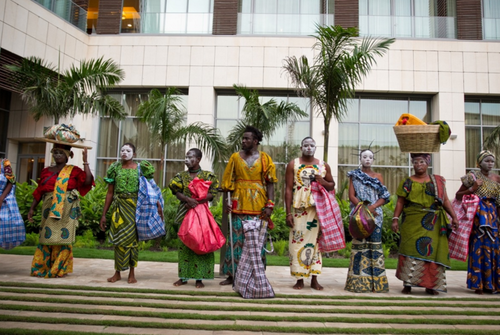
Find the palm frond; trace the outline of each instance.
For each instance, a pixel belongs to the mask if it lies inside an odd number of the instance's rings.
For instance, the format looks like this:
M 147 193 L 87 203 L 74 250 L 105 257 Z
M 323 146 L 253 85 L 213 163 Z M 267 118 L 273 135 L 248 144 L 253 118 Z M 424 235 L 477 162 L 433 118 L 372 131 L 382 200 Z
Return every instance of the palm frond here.
M 483 148 L 494 152 L 496 147 L 497 148 L 500 144 L 500 126 L 498 126 L 485 138 Z

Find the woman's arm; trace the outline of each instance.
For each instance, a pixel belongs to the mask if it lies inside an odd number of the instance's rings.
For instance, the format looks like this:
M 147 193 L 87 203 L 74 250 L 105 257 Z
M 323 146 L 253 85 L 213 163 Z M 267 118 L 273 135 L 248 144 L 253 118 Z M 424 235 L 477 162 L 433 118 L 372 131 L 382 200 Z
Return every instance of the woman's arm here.
M 112 202 L 114 193 L 114 184 L 109 184 L 108 186 L 108 190 L 106 196 L 103 212 L 100 222 L 100 229 L 103 231 L 107 230 L 106 229 L 106 215 Z
M 33 217 L 34 211 L 41 199 L 37 200 L 35 197 L 32 203 L 32 204 L 28 213 L 28 220 L 29 222 L 33 222 Z
M 14 185 L 10 182 L 7 182 L 6 186 L 4 190 L 0 196 L 0 209 L 2 206 L 2 204 L 5 199 L 10 192 L 13 186 Z
M 443 201 L 443 207 L 446 211 L 452 218 L 452 224 L 456 230 L 458 227 L 458 220 L 447 195 L 445 191 L 444 203 Z
M 397 232 L 399 228 L 399 217 L 401 214 L 403 210 L 405 198 L 400 196 L 398 196 L 398 198 L 395 209 L 393 218 L 392 219 L 392 225 L 391 227 L 394 232 Z

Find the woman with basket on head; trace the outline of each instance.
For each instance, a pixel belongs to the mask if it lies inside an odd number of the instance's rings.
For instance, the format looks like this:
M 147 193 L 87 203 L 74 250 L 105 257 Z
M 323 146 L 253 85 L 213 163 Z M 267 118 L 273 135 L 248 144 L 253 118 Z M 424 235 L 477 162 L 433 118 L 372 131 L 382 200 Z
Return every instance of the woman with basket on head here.
M 43 198 L 42 217 L 40 235 L 40 241 L 35 252 L 31 269 L 31 276 L 43 277 L 47 278 L 62 277 L 73 271 L 73 261 L 72 244 L 75 240 L 75 232 L 79 217 L 81 213 L 79 205 L 79 195 L 86 195 L 93 186 L 93 177 L 87 161 L 87 149 L 83 148 L 83 159 L 84 171 L 76 166 L 66 164 L 73 157 L 72 146 L 77 147 L 77 145 L 56 143 L 51 151 L 55 165 L 42 169 L 37 188 L 33 193 L 34 199 L 28 214 L 28 221 L 33 222 L 34 210 Z
M 449 221 L 446 212 L 452 217 L 452 224 L 455 230 L 458 226 L 458 220 L 447 196 L 444 178 L 438 175 L 429 175 L 427 170 L 431 160 L 431 155 L 426 153 L 413 153 L 411 157 L 415 173 L 401 182 L 397 190 L 398 199 L 392 220 L 392 229 L 396 232 L 401 229 L 401 239 L 396 277 L 404 282 L 403 294 L 410 294 L 412 286 L 426 288 L 426 294 L 438 295 L 438 291 L 447 292 L 445 269 L 450 267 L 447 232 Z M 402 213 L 400 225 L 398 225 L 398 220 Z
M 500 246 L 498 233 L 500 204 L 500 176 L 491 172 L 495 164 L 495 155 L 487 150 L 482 150 L 477 157 L 477 165 L 480 169 L 479 173 L 472 171 L 462 177 L 462 184 L 456 195 L 457 200 L 462 200 L 463 196 L 473 194 L 479 197 L 479 206 L 473 220 L 472 230 L 469 242 L 469 253 L 467 283 L 467 288 L 475 290 L 475 294 L 492 293 L 500 292 Z
M 356 234 L 354 229 L 350 231 L 353 236 L 351 258 L 345 288 L 345 290 L 353 292 L 388 292 L 389 288 L 385 268 L 381 236 L 382 232 L 383 212 L 381 206 L 389 201 L 390 194 L 387 189 L 383 184 L 383 178 L 381 174 L 375 172 L 371 169 L 374 159 L 374 153 L 369 149 L 365 149 L 360 152 L 359 158 L 362 168 L 347 172 L 349 179 L 349 199 L 352 207 L 351 220 L 356 220 L 356 214 L 363 210 L 368 211 L 373 215 L 372 219 L 373 225 L 369 230 L 361 229 L 362 230 L 355 229 L 360 234 Z
M 155 169 L 149 161 L 134 162 L 136 151 L 135 145 L 126 142 L 121 148 L 120 152 L 121 160 L 111 164 L 104 179 L 108 185 L 108 189 L 100 223 L 101 231 L 106 231 L 106 214 L 113 202 L 114 208 L 111 218 L 109 240 L 114 246 L 114 262 L 115 274 L 106 280 L 112 283 L 121 280 L 121 272 L 129 269 L 128 283 L 137 283 L 135 276 L 135 269 L 138 263 L 138 244 L 139 240 L 137 219 L 145 215 L 153 218 L 162 218 L 160 223 L 159 219 L 155 220 L 163 226 L 163 211 L 161 199 L 156 202 L 156 208 L 138 206 L 141 189 L 141 179 L 152 180 Z

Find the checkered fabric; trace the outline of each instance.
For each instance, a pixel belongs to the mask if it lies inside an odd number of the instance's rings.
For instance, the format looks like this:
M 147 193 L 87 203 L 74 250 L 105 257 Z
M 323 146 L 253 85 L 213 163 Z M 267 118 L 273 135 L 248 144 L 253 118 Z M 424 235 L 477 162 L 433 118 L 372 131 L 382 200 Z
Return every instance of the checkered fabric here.
M 474 195 L 464 195 L 461 202 L 454 198 L 452 205 L 459 222 L 459 227 L 451 233 L 448 240 L 449 246 L 449 252 L 450 258 L 456 259 L 462 261 L 467 261 L 470 235 L 472 230 L 474 220 L 480 200 L 478 196 Z
M 271 285 L 266 277 L 264 265 L 261 257 L 261 253 L 266 236 L 267 228 L 267 222 L 257 219 L 242 221 L 245 237 L 245 241 L 243 246 L 242 255 L 237 269 L 233 288 L 236 292 L 240 293 L 243 298 L 248 299 L 273 298 L 275 295 Z
M 15 186 L 14 184 L 11 190 L 4 200 L 0 209 L 0 247 L 6 249 L 11 249 L 21 244 L 25 239 L 25 228 L 24 223 L 19 211 L 15 196 Z M 0 194 L 1 194 L 9 182 L 4 173 L 4 165 L 3 160 L 1 160 L 0 187 Z
M 333 192 L 329 192 L 323 187 L 316 182 L 311 183 L 311 189 L 314 200 L 316 204 L 316 209 L 320 225 L 321 235 L 318 242 L 319 250 L 323 252 L 331 252 L 345 248 L 345 236 L 343 223 L 340 209 Z
M 139 187 L 135 218 L 136 216 L 136 223 L 138 236 L 138 240 L 141 241 L 151 240 L 166 234 L 164 223 L 158 212 L 157 202 L 159 201 L 163 210 L 164 206 L 164 202 L 161 191 L 152 178 L 149 180 L 143 176 L 140 170 L 140 166 L 138 163 L 139 177 Z

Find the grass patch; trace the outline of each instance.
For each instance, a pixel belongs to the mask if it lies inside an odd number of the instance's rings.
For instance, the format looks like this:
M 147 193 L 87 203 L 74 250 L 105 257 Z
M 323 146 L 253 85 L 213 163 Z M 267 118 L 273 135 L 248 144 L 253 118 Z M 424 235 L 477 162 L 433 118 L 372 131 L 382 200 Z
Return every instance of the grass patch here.
M 61 318 L 37 317 L 10 315 L 0 315 L 0 321 L 5 321 L 31 323 L 64 324 L 79 325 L 93 325 L 111 327 L 143 328 L 150 329 L 154 328 L 161 329 L 191 329 L 195 330 L 228 331 L 238 332 L 239 331 L 270 332 L 293 333 L 318 334 L 334 334 L 336 333 L 347 334 L 450 334 L 484 335 L 498 334 L 498 331 L 478 330 L 469 329 L 463 330 L 453 328 L 449 329 L 419 329 L 365 328 L 345 328 L 323 327 L 322 328 L 289 326 L 285 327 L 276 326 L 248 325 L 237 325 L 233 324 L 227 325 L 197 324 L 148 322 L 133 321 L 129 320 L 125 321 L 117 320 L 98 320 L 67 318 Z M 41 334 L 38 330 L 36 334 Z
M 178 255 L 177 251 L 153 251 L 145 250 L 139 252 L 139 261 L 171 262 L 174 263 L 178 262 Z M 114 250 L 101 249 L 79 248 L 73 247 L 73 253 L 75 258 L 106 259 L 114 259 Z M 323 267 L 340 268 L 348 268 L 349 266 L 350 260 L 345 258 L 329 258 L 323 257 Z M 20 246 L 10 250 L 0 249 L 0 254 L 33 255 L 35 251 L 36 247 L 32 246 Z M 289 266 L 289 260 L 288 256 L 267 255 L 267 266 Z M 451 259 L 451 270 L 463 271 L 467 271 L 467 263 L 458 261 Z M 397 259 L 393 258 L 386 258 L 385 263 L 385 269 L 396 269 L 397 265 Z M 215 254 L 215 263 L 219 264 L 220 255 L 218 251 Z

